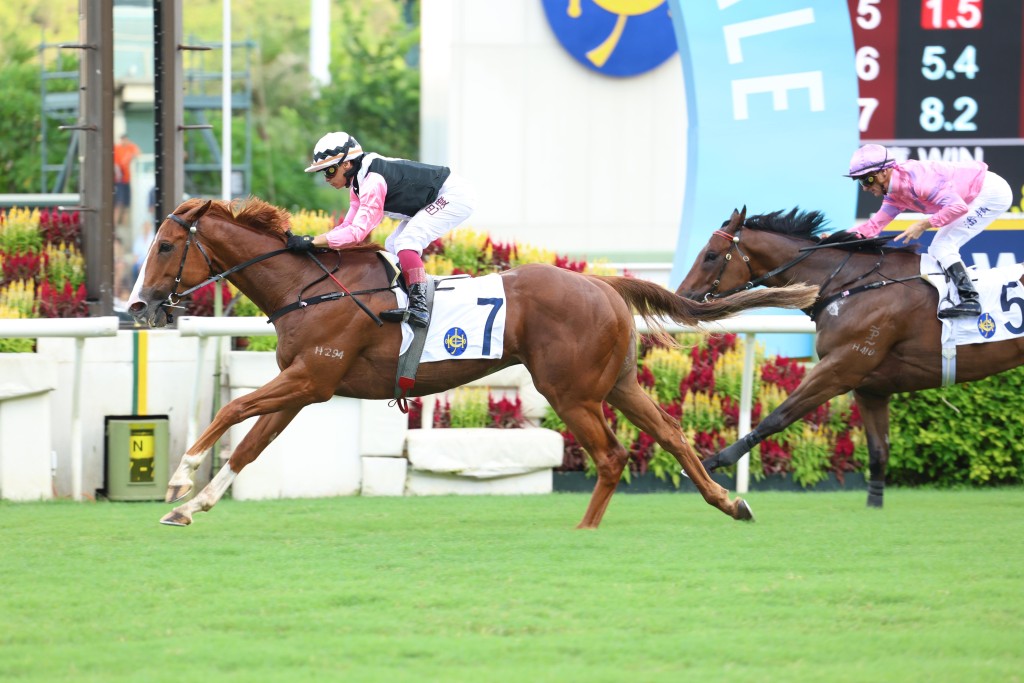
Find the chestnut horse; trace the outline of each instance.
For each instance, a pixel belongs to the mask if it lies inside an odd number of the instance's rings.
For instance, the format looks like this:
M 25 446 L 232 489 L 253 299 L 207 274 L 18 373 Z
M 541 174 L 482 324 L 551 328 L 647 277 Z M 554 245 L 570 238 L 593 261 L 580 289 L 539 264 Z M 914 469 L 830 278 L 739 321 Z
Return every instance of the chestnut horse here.
M 889 400 L 894 393 L 942 387 L 941 323 L 937 317 L 938 291 L 920 276 L 920 256 L 913 249 L 880 247 L 885 237 L 862 241 L 866 247 L 821 244 L 812 234 L 825 220 L 819 212 L 777 212 L 745 219 L 745 208 L 716 230 L 677 289 L 677 295 L 708 301 L 756 286 L 779 287 L 795 282 L 820 283 L 818 300 L 809 312 L 816 325 L 816 350 L 820 360 L 787 399 L 745 436 L 703 462 L 708 471 L 734 463 L 764 439 L 774 435 L 834 397 L 852 390 L 863 420 L 869 453 L 868 507 L 882 507 L 887 463 L 889 458 Z M 1024 338 L 957 347 L 955 382 L 977 380 L 1024 364 Z
M 253 461 L 306 404 L 327 401 L 334 395 L 368 399 L 393 399 L 401 336 L 399 325 L 381 325 L 370 314 L 397 306 L 374 243 L 321 252 L 317 259 L 283 250 L 290 214 L 257 199 L 234 203 L 189 199 L 162 221 L 133 290 L 128 308 L 137 321 L 158 327 L 168 324 L 166 306 L 176 304 L 186 289 L 213 279 L 227 279 L 265 312 L 274 316 L 280 374 L 260 389 L 226 404 L 183 456 L 169 483 L 167 502 L 178 501 L 192 491 L 192 476 L 208 451 L 229 427 L 255 415 L 260 417 L 220 471 L 196 497 L 165 515 L 163 524 L 189 525 L 195 512 L 208 510 L 219 500 L 238 472 Z M 753 519 L 748 505 L 739 498 L 730 501 L 728 493 L 708 476 L 680 428 L 637 384 L 637 336 L 630 306 L 656 326 L 660 315 L 685 325 L 728 317 L 748 308 L 764 306 L 805 307 L 813 300 L 815 288 L 807 286 L 750 292 L 709 303 L 694 303 L 652 283 L 630 278 L 585 275 L 546 265 L 525 265 L 501 274 L 507 303 L 503 356 L 499 359 L 449 360 L 422 364 L 411 396 L 439 393 L 519 362 L 528 368 L 536 386 L 597 464 L 598 480 L 579 528 L 597 528 L 629 458 L 603 417 L 602 402 L 606 400 L 675 457 L 709 504 L 738 520 Z M 317 305 L 296 306 L 297 302 L 325 294 L 332 298 Z M 322 257 L 338 276 L 324 276 Z M 340 354 L 316 354 L 317 347 L 330 347 Z

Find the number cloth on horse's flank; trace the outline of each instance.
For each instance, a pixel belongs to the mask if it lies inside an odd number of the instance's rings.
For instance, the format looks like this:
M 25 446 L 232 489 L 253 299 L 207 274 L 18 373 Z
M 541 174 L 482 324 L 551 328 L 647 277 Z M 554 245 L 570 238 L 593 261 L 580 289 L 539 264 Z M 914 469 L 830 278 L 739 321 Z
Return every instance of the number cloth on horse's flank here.
M 502 277 L 496 273 L 481 277 L 472 278 L 464 276 L 437 278 L 431 317 L 421 363 L 458 359 L 502 358 L 505 322 L 507 309 Z M 402 339 L 400 354 L 405 353 L 411 344 L 413 332 L 407 323 L 402 323 Z M 396 290 L 399 308 L 404 307 L 407 296 L 400 290 Z
M 956 346 L 1001 341 L 1024 335 L 1024 288 L 1019 281 L 1024 271 L 1024 265 L 1017 263 L 986 270 L 968 269 L 978 291 L 983 313 L 975 318 L 968 317 L 943 320 L 942 344 L 944 344 L 953 336 Z M 921 274 L 939 291 L 940 304 L 947 295 L 948 284 L 938 263 L 929 254 L 921 254 Z

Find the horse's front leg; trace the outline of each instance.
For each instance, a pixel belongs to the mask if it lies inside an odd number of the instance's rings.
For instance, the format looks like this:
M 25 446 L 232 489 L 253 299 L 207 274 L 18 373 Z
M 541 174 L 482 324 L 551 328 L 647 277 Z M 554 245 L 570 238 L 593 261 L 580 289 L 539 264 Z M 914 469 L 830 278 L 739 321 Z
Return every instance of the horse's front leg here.
M 866 436 L 869 455 L 869 475 L 867 507 L 881 508 L 883 504 L 886 470 L 889 457 L 889 405 L 891 397 L 867 394 L 855 390 L 854 395 L 860 411 Z
M 162 518 L 161 523 L 174 526 L 186 526 L 192 523 L 192 513 L 210 510 L 222 497 L 238 473 L 251 462 L 274 440 L 299 412 L 299 408 L 289 408 L 278 412 L 260 416 L 248 433 L 233 452 L 231 457 L 209 484 L 192 500 L 176 508 Z
M 846 376 L 840 371 L 843 365 L 837 356 L 829 356 L 828 360 L 823 360 L 809 372 L 802 383 L 771 413 L 766 417 L 750 432 L 729 446 L 701 462 L 707 471 L 735 464 L 739 459 L 766 438 L 783 430 L 791 424 L 809 413 L 832 398 L 848 391 L 860 380 Z
M 168 485 L 167 502 L 174 502 L 185 497 L 193 488 L 192 476 L 208 452 L 230 427 L 250 417 L 291 410 L 292 417 L 303 407 L 311 403 L 328 400 L 332 394 L 332 387 L 312 381 L 304 367 L 292 365 L 262 387 L 225 405 L 195 443 L 186 452 Z M 286 425 L 290 418 L 282 424 Z

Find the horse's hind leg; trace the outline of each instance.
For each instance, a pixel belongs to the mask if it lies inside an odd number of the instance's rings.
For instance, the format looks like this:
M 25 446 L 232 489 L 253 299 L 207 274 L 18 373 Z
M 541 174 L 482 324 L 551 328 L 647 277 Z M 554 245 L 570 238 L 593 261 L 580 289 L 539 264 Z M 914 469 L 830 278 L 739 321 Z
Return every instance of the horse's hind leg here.
M 889 457 L 889 408 L 890 396 L 873 395 L 855 391 L 854 395 L 860 411 L 867 441 L 869 456 L 869 474 L 867 507 L 883 508 L 886 469 Z
M 729 499 L 727 490 L 712 480 L 701 464 L 700 459 L 687 441 L 678 423 L 655 403 L 640 387 L 635 381 L 635 370 L 622 375 L 608 397 L 609 403 L 620 410 L 634 425 L 653 437 L 661 446 L 672 454 L 683 468 L 707 502 L 735 519 L 753 521 L 753 515 L 748 504 L 741 498 Z
M 586 511 L 577 528 L 584 529 L 596 529 L 599 525 L 618 484 L 629 455 L 612 433 L 604 416 L 601 403 L 586 402 L 567 408 L 556 407 L 556 411 L 569 429 L 595 462 L 598 474 L 598 479 Z

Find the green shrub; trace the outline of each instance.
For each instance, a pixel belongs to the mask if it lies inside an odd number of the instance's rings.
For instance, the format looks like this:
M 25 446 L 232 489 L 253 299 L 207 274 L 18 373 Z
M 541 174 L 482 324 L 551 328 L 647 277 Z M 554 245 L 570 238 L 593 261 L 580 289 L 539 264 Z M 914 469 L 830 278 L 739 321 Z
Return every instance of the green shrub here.
M 900 484 L 934 483 L 942 486 L 1012 484 L 1024 483 L 1024 426 L 1014 410 L 1024 392 L 1024 367 L 978 381 L 961 384 L 948 388 L 923 391 L 894 396 L 891 405 L 891 453 L 888 471 L 888 482 Z

